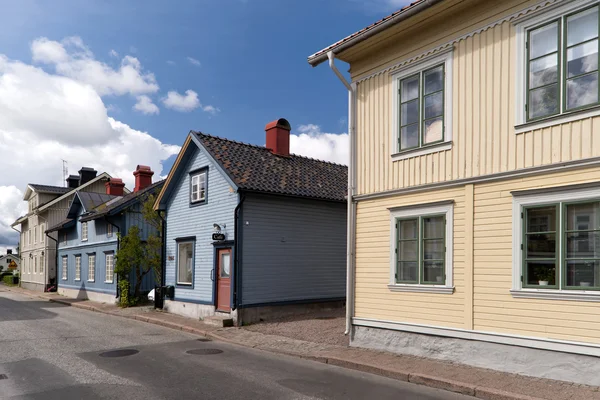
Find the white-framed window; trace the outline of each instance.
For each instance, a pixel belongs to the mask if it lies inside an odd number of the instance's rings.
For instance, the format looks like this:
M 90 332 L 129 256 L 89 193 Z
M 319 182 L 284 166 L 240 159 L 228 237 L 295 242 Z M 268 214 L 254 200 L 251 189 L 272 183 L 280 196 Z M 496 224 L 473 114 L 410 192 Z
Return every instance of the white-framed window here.
M 594 188 L 568 189 L 558 188 L 553 191 L 540 191 L 532 193 L 513 193 L 513 288 L 510 292 L 516 297 L 529 297 L 571 300 L 600 301 L 600 189 Z
M 46 225 L 42 224 L 40 226 L 40 243 L 42 243 L 44 242 L 45 228 L 44 230 L 45 226 Z
M 87 241 L 88 239 L 88 223 L 86 222 L 82 222 L 81 229 L 81 240 L 83 241 Z
M 112 224 L 111 224 L 107 222 L 107 237 L 112 237 L 113 235 L 113 228 Z
M 449 294 L 453 293 L 453 211 L 454 205 L 453 201 L 403 207 L 390 209 L 391 236 L 390 251 L 390 283 L 388 287 L 393 291 L 401 291 L 443 293 Z
M 38 257 L 36 256 L 33 257 L 34 265 L 34 273 L 37 274 L 38 272 Z
M 177 275 L 176 280 L 178 285 L 186 285 L 191 286 L 193 283 L 193 274 L 194 252 L 194 241 L 177 241 Z
M 78 255 L 76 256 L 75 257 L 75 275 L 74 280 L 76 281 L 80 281 L 81 279 L 81 257 L 82 256 Z
M 453 50 L 447 50 L 410 65 L 392 74 L 394 93 L 394 118 L 391 141 L 392 159 L 398 160 L 439 151 L 451 149 L 452 133 L 452 64 Z
M 517 79 L 516 124 L 547 126 L 583 118 L 592 115 L 600 115 L 600 90 L 598 69 L 600 53 L 598 49 L 600 18 L 599 1 L 579 0 L 569 2 L 548 12 L 539 13 L 517 22 Z M 531 126 L 524 129 L 531 130 Z
M 105 283 L 113 283 L 114 279 L 114 253 L 106 253 L 105 256 L 106 273 L 105 278 Z
M 67 256 L 63 256 L 62 259 L 62 280 L 67 280 L 68 278 L 68 258 Z
M 33 243 L 36 244 L 37 242 L 37 226 L 35 226 L 33 230 Z
M 94 282 L 95 280 L 95 254 L 89 254 L 88 257 L 88 282 Z
M 198 203 L 206 201 L 207 177 L 207 170 L 202 171 L 197 173 L 192 174 L 190 178 L 191 179 L 190 188 L 190 203 Z
M 28 244 L 31 245 L 31 231 L 29 228 L 27 232 L 28 240 Z
M 41 256 L 40 259 L 40 273 L 44 273 L 45 257 L 46 256 Z

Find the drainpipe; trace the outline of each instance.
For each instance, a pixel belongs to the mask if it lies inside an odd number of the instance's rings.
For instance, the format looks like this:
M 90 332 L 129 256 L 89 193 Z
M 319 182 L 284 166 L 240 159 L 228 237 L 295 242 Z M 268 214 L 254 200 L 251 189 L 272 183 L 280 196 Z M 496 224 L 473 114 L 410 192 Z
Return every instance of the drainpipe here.
M 58 269 L 59 254 L 58 253 L 59 244 L 57 239 L 55 239 L 48 234 L 48 232 L 45 232 L 45 234 L 48 238 L 53 240 L 55 243 L 56 248 L 55 255 L 55 271 L 59 270 Z M 55 280 L 55 284 L 56 290 L 57 292 L 58 286 L 58 276 L 56 276 Z M 46 265 L 46 272 L 44 273 L 47 273 L 48 267 L 48 265 Z
M 117 253 L 118 253 L 120 246 L 120 227 L 114 224 L 108 220 L 107 216 L 103 216 L 105 217 L 103 218 L 106 223 L 111 225 L 116 228 L 117 232 Z M 119 277 L 117 273 L 116 282 L 116 297 L 114 298 L 119 298 L 120 296 Z M 116 263 L 116 256 L 115 258 L 115 265 Z
M 336 67 L 334 54 L 331 51 L 327 53 L 330 67 L 335 74 L 348 90 L 348 130 L 350 146 L 350 157 L 348 169 L 347 222 L 347 266 L 346 289 L 346 324 L 345 335 L 351 334 L 352 323 L 352 319 L 354 311 L 354 253 L 355 231 L 355 203 L 353 199 L 355 188 L 355 150 L 356 146 L 355 121 L 356 87 L 355 83 L 350 84 Z
M 240 200 L 234 211 L 234 300 L 232 306 L 232 310 L 235 310 L 237 308 L 238 300 L 237 296 L 239 291 L 239 281 L 238 277 L 239 273 L 239 237 L 241 228 L 239 226 L 239 214 L 243 203 L 245 199 L 245 195 L 239 190 Z
M 15 228 L 16 227 L 11 226 L 11 230 L 12 229 L 18 233 L 19 233 L 19 253 L 18 255 L 20 259 L 19 274 L 19 287 L 21 287 L 21 281 L 23 273 L 23 269 L 24 265 L 23 258 L 21 255 L 23 248 L 23 243 L 21 243 L 21 233 L 23 233 Z

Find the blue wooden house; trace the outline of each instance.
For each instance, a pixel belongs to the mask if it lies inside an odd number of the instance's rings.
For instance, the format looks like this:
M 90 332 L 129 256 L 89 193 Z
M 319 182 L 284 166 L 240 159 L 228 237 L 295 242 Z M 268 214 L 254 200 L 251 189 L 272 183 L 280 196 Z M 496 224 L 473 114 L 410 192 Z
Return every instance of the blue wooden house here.
M 158 193 L 164 181 L 152 184 L 152 171 L 147 166 L 139 166 L 135 172 L 136 186 L 133 192 L 124 195 L 122 179 L 112 178 L 106 182 L 106 194 L 78 192 L 71 203 L 66 220 L 50 228 L 47 232 L 58 231 L 57 271 L 58 293 L 70 297 L 109 303 L 115 302 L 118 296 L 117 279 L 114 271 L 119 244 L 118 233 L 125 235 L 132 226 L 139 226 L 141 238 L 143 240 L 156 230 L 144 220 L 141 213 L 141 205 L 148 195 Z M 141 288 L 146 293 L 154 287 L 154 276 L 152 272 L 144 277 Z M 133 291 L 135 277 L 132 275 L 130 282 Z
M 232 320 L 239 325 L 278 315 L 301 312 L 318 307 L 342 306 L 345 299 L 346 207 L 347 167 L 289 153 L 290 125 L 284 118 L 266 125 L 266 147 L 251 145 L 192 131 L 188 136 L 168 176 L 155 204 L 155 209 L 164 212 L 166 221 L 164 268 L 165 284 L 174 288 L 165 301 L 164 308 L 170 312 L 195 318 Z

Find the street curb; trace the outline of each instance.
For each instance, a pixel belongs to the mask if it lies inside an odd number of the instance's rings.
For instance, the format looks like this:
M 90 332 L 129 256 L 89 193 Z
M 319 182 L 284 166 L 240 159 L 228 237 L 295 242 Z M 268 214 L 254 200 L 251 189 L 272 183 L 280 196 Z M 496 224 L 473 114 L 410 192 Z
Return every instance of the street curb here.
M 125 315 L 107 311 L 86 304 L 74 303 L 58 298 L 51 298 L 31 293 L 24 293 L 19 290 L 6 289 L 9 291 L 34 296 L 52 302 L 81 309 L 148 323 L 201 336 L 223 342 L 303 359 L 376 375 L 402 381 L 470 396 L 484 400 L 545 400 L 540 398 L 532 397 L 474 385 L 466 383 L 422 374 L 410 373 L 409 371 L 393 370 L 334 357 L 323 357 L 285 351 L 268 347 L 250 346 L 243 342 L 229 339 L 210 331 L 206 331 L 181 324 L 160 320 L 155 318 L 138 315 Z

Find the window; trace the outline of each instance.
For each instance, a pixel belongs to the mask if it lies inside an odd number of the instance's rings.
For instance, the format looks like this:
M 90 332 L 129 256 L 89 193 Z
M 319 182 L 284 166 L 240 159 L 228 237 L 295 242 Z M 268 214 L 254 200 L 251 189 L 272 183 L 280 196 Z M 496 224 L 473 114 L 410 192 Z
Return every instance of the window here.
M 598 5 L 567 14 L 564 9 L 559 11 L 563 14 L 542 22 L 526 29 L 525 45 L 526 63 L 526 82 L 525 105 L 526 121 L 533 121 L 599 105 L 598 65 L 599 61 L 598 43 L 600 14 Z
M 398 154 L 393 157 L 397 160 L 401 153 L 408 152 L 412 155 L 417 151 L 419 155 L 448 149 L 451 147 L 430 149 L 424 153 L 419 150 L 438 144 L 450 144 L 451 138 L 451 79 L 446 79 L 446 76 L 451 76 L 452 66 L 452 52 L 446 52 L 429 58 L 413 67 L 405 69 L 394 75 L 396 92 L 396 126 L 393 147 Z
M 112 237 L 113 233 L 113 226 L 109 223 L 107 221 L 107 237 Z
M 81 235 L 81 240 L 83 241 L 87 241 L 88 239 L 88 229 L 87 222 L 82 222 Z
M 44 270 L 45 258 L 46 257 L 42 256 L 40 258 L 40 273 L 44 273 Z
M 28 239 L 28 244 L 31 245 L 31 230 L 29 230 L 27 231 Z
M 44 228 L 44 224 L 43 224 L 41 225 L 40 226 L 40 243 L 43 243 L 44 241 L 44 234 L 45 230 Z
M 62 280 L 67 280 L 68 278 L 68 259 L 65 255 L 63 258 L 62 256 Z
M 37 242 L 37 227 L 38 226 L 34 227 L 33 234 L 33 243 L 36 244 Z
M 114 253 L 106 253 L 105 259 L 106 267 L 106 273 L 105 282 L 108 283 L 113 283 L 114 275 Z
M 38 257 L 36 256 L 35 255 L 33 259 L 34 261 L 34 273 L 38 274 Z
M 63 241 L 66 246 L 68 243 L 67 236 L 67 232 L 65 231 L 63 235 Z
M 191 203 L 195 203 L 204 202 L 206 199 L 207 177 L 207 172 L 205 169 L 204 171 L 191 175 L 190 198 Z
M 76 281 L 80 281 L 81 279 L 81 256 L 77 255 L 79 256 L 75 256 L 75 275 L 74 280 Z
M 91 254 L 89 255 L 88 256 L 88 281 L 90 282 L 94 282 L 95 280 L 95 254 Z
M 437 204 L 414 207 L 405 207 L 391 211 L 392 227 L 391 281 L 390 289 L 405 291 L 424 291 L 444 293 L 452 293 L 452 231 L 453 203 L 446 202 Z
M 194 245 L 194 241 L 188 241 L 184 242 L 177 242 L 177 284 L 182 285 L 192 285 L 193 277 L 193 267 Z

